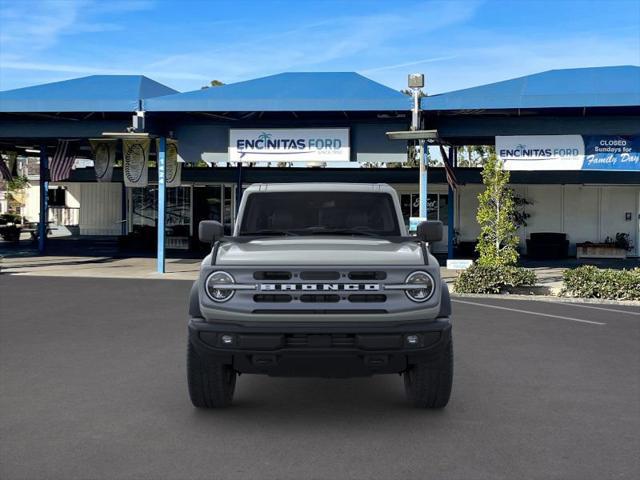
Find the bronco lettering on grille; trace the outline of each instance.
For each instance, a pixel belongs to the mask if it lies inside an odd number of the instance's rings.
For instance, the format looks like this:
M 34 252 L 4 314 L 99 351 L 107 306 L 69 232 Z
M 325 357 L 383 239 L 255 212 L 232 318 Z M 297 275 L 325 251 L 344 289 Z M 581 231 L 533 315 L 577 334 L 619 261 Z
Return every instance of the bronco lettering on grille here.
M 263 291 L 380 291 L 380 285 L 378 284 L 369 283 L 363 284 L 354 283 L 350 284 L 340 283 L 328 283 L 324 284 L 314 283 L 279 283 L 277 284 L 271 283 L 260 284 L 260 290 Z

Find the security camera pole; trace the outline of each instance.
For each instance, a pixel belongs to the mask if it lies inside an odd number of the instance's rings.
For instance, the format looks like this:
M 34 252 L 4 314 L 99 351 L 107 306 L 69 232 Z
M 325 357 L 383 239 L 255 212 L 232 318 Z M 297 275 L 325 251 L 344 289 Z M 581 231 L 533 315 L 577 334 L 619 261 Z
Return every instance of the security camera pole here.
M 427 218 L 427 173 L 425 144 L 424 139 L 419 139 L 416 149 L 416 154 L 419 164 L 420 173 L 419 188 L 419 217 Z M 417 73 L 408 75 L 408 85 L 411 90 L 413 99 L 412 118 L 411 130 L 416 132 L 420 128 L 419 124 L 420 94 L 421 90 L 424 86 L 424 75 Z

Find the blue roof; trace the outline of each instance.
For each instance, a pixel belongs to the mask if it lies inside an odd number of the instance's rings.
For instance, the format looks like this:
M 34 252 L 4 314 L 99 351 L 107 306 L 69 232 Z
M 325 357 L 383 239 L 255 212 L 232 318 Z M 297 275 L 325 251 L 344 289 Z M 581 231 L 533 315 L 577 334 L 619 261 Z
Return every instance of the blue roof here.
M 222 86 L 150 99 L 144 102 L 146 111 L 227 112 L 238 111 L 366 111 L 411 110 L 411 98 L 398 91 L 373 81 L 354 72 L 304 72 L 302 73 L 284 73 Z
M 446 110 L 528 109 L 586 107 L 605 107 L 640 106 L 640 66 L 613 66 L 611 67 L 599 67 L 553 70 L 513 79 L 466 89 L 426 97 L 422 98 L 422 108 L 429 111 Z
M 131 112 L 137 110 L 141 99 L 177 93 L 173 89 L 141 75 L 94 75 L 69 80 L 4 91 L 0 92 L 0 112 Z

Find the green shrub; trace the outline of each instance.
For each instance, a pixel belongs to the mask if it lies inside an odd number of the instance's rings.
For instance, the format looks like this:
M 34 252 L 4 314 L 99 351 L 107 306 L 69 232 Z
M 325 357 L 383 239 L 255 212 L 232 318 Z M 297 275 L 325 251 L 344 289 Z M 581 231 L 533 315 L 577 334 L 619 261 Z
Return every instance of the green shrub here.
M 640 268 L 628 270 L 600 269 L 594 266 L 583 266 L 576 268 L 563 271 L 563 278 L 564 284 L 562 292 L 563 295 L 586 298 L 596 298 L 620 300 L 640 300 Z
M 535 285 L 536 281 L 535 273 L 531 270 L 525 268 L 512 266 L 485 266 L 474 264 L 466 270 L 462 271 L 455 281 L 454 288 L 457 293 L 473 293 L 478 294 L 499 293 L 508 287 L 523 287 Z

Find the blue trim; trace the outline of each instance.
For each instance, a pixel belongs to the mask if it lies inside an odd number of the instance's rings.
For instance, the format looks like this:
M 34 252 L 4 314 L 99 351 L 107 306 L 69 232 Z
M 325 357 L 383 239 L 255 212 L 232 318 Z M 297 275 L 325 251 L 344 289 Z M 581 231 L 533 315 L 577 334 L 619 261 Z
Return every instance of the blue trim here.
M 45 144 L 40 145 L 40 177 L 39 181 L 40 185 L 40 206 L 38 232 L 38 250 L 41 255 L 45 253 L 46 249 L 47 230 L 48 220 L 48 179 L 49 171 L 48 158 Z
M 454 241 L 455 229 L 455 204 L 454 206 L 455 198 L 454 191 L 449 184 L 448 187 L 448 233 L 447 244 L 448 258 L 451 259 L 455 258 L 453 239 Z M 457 162 L 457 147 L 451 147 L 450 149 L 449 158 L 452 168 L 455 169 Z
M 238 163 L 236 168 L 237 168 L 236 188 L 235 197 L 235 214 L 237 215 L 239 208 L 242 196 L 243 172 L 242 163 Z
M 160 137 L 157 155 L 158 177 L 158 201 L 157 224 L 157 273 L 165 273 L 165 228 L 166 206 L 166 137 Z
M 425 164 L 424 172 L 420 174 L 420 197 L 419 216 L 425 218 L 428 216 L 427 205 L 428 179 L 428 147 L 425 142 L 423 145 L 423 150 L 421 153 L 421 161 Z

